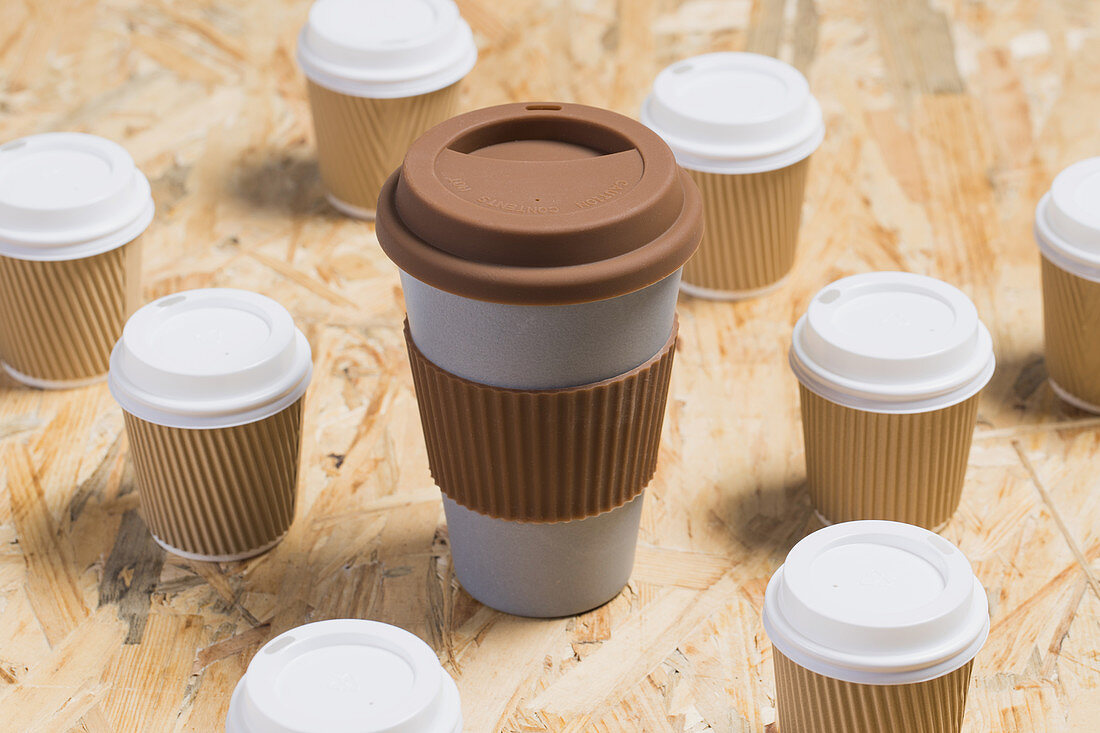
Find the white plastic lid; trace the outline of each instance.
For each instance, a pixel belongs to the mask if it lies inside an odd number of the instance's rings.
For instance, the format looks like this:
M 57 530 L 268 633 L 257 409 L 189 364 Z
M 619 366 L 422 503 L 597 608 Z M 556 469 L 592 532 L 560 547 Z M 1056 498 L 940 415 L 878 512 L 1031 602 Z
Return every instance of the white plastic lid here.
M 253 658 L 233 694 L 226 722 L 226 733 L 460 733 L 462 720 L 458 690 L 452 678 L 443 670 L 432 649 L 418 637 L 397 627 L 369 620 L 342 619 L 317 622 L 295 628 L 269 641 Z
M 35 260 L 66 260 L 92 256 L 120 247 L 140 235 L 152 220 L 154 209 L 149 183 L 126 150 L 112 141 L 82 133 L 47 133 L 17 139 L 0 146 L 0 254 L 15 258 Z
M 286 309 L 274 300 L 252 292 L 233 289 L 199 289 L 166 296 L 144 306 L 129 319 L 110 357 L 109 388 L 124 410 L 144 420 L 173 427 L 200 428 L 226 427 L 252 422 L 277 413 L 301 397 L 309 384 L 312 370 L 310 346 Z
M 774 574 L 766 590 L 763 617 L 765 629 L 774 646 L 792 661 L 818 674 L 861 684 L 904 684 L 929 680 L 949 673 L 973 659 L 986 640 L 989 630 L 988 600 L 966 557 L 949 541 L 926 529 L 897 522 L 867 520 L 842 523 L 821 529 L 800 541 L 789 553 L 783 566 Z
M 691 169 L 715 173 L 744 174 L 779 169 L 793 164 L 809 156 L 820 144 L 824 136 L 824 123 L 820 105 L 810 92 L 807 80 L 797 69 L 775 58 L 752 53 L 720 52 L 693 57 L 669 66 L 658 75 L 651 94 L 643 104 L 640 119 L 668 143 L 681 165 Z
M 1056 177 L 1049 192 L 1042 198 L 1036 210 L 1035 225 L 1037 242 L 1044 256 L 1060 267 L 1081 277 L 1100 282 L 1100 157 L 1092 157 L 1069 166 Z
M 427 93 L 441 89 L 461 79 L 473 68 L 478 54 L 472 32 L 452 0 L 317 0 L 310 9 L 308 20 L 299 35 L 298 60 L 304 74 L 317 84 L 348 95 L 377 98 L 395 98 Z
M 995 362 L 990 334 L 979 319 L 975 306 L 960 290 L 935 278 L 904 272 L 876 272 L 851 276 L 837 281 L 818 292 L 795 327 L 789 363 L 802 385 L 831 401 L 857 409 L 901 413 L 925 411 L 950 406 L 976 394 L 992 378 Z

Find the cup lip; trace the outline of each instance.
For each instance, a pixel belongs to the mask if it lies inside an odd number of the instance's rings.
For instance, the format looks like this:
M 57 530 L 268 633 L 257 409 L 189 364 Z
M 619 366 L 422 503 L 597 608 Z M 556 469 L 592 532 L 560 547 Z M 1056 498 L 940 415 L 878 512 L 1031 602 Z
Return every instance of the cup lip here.
M 1100 282 L 1100 255 L 1087 252 L 1063 237 L 1054 229 L 1049 220 L 1049 213 L 1051 206 L 1052 192 L 1048 191 L 1041 198 L 1036 207 L 1033 229 L 1035 239 L 1042 256 L 1061 269 L 1077 277 L 1094 282 Z
M 960 668 L 975 657 L 987 639 L 990 628 L 987 597 L 982 586 L 958 548 L 932 532 L 911 525 L 879 520 L 862 520 L 836 524 L 813 533 L 794 546 L 784 564 L 772 576 L 766 589 L 762 619 L 766 632 L 774 647 L 797 664 L 815 673 L 835 679 L 861 684 L 911 684 L 935 679 Z M 810 606 L 813 602 L 798 597 L 808 590 L 803 577 L 813 573 L 813 562 L 822 552 L 840 544 L 876 538 L 880 541 L 895 539 L 907 549 L 921 547 L 921 543 L 929 543 L 928 554 L 935 557 L 938 549 L 933 542 L 950 545 L 953 552 L 945 559 L 950 568 L 943 594 L 921 608 L 902 613 L 895 620 L 902 626 L 942 619 L 962 609 L 964 616 L 955 620 L 946 638 L 922 649 L 870 654 L 840 650 L 810 637 L 784 614 L 781 608 L 783 598 L 794 592 L 787 602 Z M 851 627 L 861 626 L 857 621 L 845 621 Z M 793 589 L 801 580 L 804 585 Z
M 371 637 L 385 642 L 391 649 L 399 649 L 415 661 L 420 672 L 438 671 L 438 685 L 427 679 L 418 689 L 433 693 L 429 705 L 435 704 L 436 710 L 431 720 L 417 721 L 428 727 L 416 727 L 426 733 L 461 733 L 463 719 L 458 688 L 453 678 L 443 669 L 431 648 L 417 636 L 399 627 L 364 619 L 332 619 L 298 626 L 269 640 L 253 658 L 246 671 L 234 688 L 226 718 L 226 733 L 321 733 L 321 727 L 310 727 L 309 721 L 283 722 L 271 719 L 273 708 L 278 706 L 277 696 L 270 688 L 271 677 L 278 672 L 279 659 L 277 655 L 292 646 L 309 645 L 315 648 L 324 646 L 325 636 L 333 640 Z M 399 721 L 391 725 L 376 726 L 364 721 L 353 721 L 359 726 L 340 729 L 365 733 L 409 733 L 409 721 Z M 282 645 L 270 655 L 264 652 L 281 641 Z M 283 642 L 289 636 L 291 642 Z
M 789 353 L 789 364 L 798 381 L 809 390 L 830 401 L 859 410 L 903 414 L 929 411 L 949 407 L 977 394 L 992 378 L 996 364 L 991 335 L 968 297 L 955 287 L 931 277 L 903 272 L 873 272 L 848 276 L 827 285 L 814 295 L 810 305 L 794 326 Z M 886 383 L 868 381 L 865 377 L 844 375 L 824 366 L 810 352 L 811 336 L 826 345 L 832 345 L 831 334 L 843 333 L 843 328 L 828 317 L 831 312 L 862 293 L 887 293 L 895 290 L 899 293 L 921 293 L 948 303 L 957 317 L 942 343 L 935 346 L 942 354 L 971 345 L 969 352 L 952 356 L 946 371 L 931 378 L 911 375 Z M 873 343 L 858 343 L 834 347 L 850 359 L 872 359 L 896 363 L 900 369 L 918 356 L 891 355 L 888 350 L 876 354 Z M 832 290 L 833 300 L 825 300 Z M 815 316 L 819 325 L 812 326 Z M 839 300 L 849 294 L 848 301 Z
M 384 68 L 355 67 L 328 59 L 310 44 L 310 19 L 303 25 L 298 36 L 296 57 L 303 74 L 312 82 L 335 92 L 356 97 L 387 99 L 415 96 L 437 91 L 458 82 L 470 72 L 476 64 L 478 53 L 471 28 L 454 7 L 454 27 L 443 32 L 451 35 L 447 48 L 434 50 L 443 52 L 434 57 L 412 66 Z M 432 0 L 433 5 L 453 5 L 453 3 Z M 312 16 L 316 1 L 310 10 Z
M 774 57 L 748 52 L 716 52 L 689 57 L 668 66 L 659 73 L 639 112 L 640 121 L 660 135 L 673 151 L 677 160 L 683 167 L 702 172 L 722 174 L 747 174 L 764 172 L 785 168 L 809 157 L 821 144 L 825 135 L 824 115 L 819 102 L 811 92 L 805 76 L 794 67 Z M 679 70 L 693 64 L 704 67 L 723 64 L 770 70 L 774 76 L 780 76 L 797 83 L 806 92 L 801 102 L 805 107 L 793 129 L 766 141 L 717 144 L 697 139 L 659 123 L 655 113 L 662 105 L 662 91 L 676 84 Z
M 130 317 L 111 353 L 108 387 L 123 410 L 141 420 L 172 428 L 218 429 L 256 422 L 286 409 L 305 394 L 312 377 L 312 353 L 308 342 L 284 307 L 272 299 L 254 292 L 225 288 L 207 288 L 171 294 L 147 304 Z M 274 338 L 260 345 L 251 363 L 226 372 L 194 374 L 168 371 L 140 356 L 151 352 L 151 347 L 144 345 L 136 351 L 128 346 L 129 342 L 155 332 L 162 316 L 160 309 L 178 305 L 190 297 L 185 309 L 201 308 L 204 303 L 214 306 L 234 305 L 242 311 L 267 315 Z M 265 364 L 272 368 L 254 377 L 262 381 L 234 393 L 217 395 L 204 394 L 200 381 L 243 374 L 242 369 L 263 368 Z M 157 381 L 176 380 L 175 387 L 191 393 L 168 397 L 157 392 Z M 146 371 L 144 380 L 128 373 L 127 363 Z M 182 381 L 194 380 L 190 386 L 181 387 Z M 162 317 L 168 317 L 172 312 L 165 310 Z M 281 360 L 282 368 L 275 374 Z
M 94 135 L 72 132 L 51 132 L 22 137 L 0 145 L 0 152 L 14 162 L 25 156 L 44 153 L 65 153 L 95 156 L 111 167 L 111 172 L 98 191 L 98 195 L 80 203 L 58 207 L 39 202 L 10 204 L 8 210 L 12 216 L 23 216 L 23 221 L 0 222 L 0 256 L 33 261 L 64 261 L 94 256 L 120 247 L 134 240 L 144 232 L 154 218 L 155 206 L 148 180 L 136 166 L 128 151 L 113 141 Z M 54 218 L 67 213 L 69 222 L 59 225 Z

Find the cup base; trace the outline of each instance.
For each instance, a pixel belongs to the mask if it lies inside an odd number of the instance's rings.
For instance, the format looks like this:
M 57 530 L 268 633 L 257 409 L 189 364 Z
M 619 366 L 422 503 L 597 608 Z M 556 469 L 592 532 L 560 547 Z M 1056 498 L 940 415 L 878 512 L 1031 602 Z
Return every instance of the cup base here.
M 492 518 L 463 507 L 445 495 L 443 499 L 455 576 L 464 589 L 477 601 L 496 610 L 518 616 L 537 618 L 557 618 L 577 615 L 601 606 L 618 596 L 627 583 L 632 572 L 644 493 L 621 506 L 599 515 L 582 519 L 552 523 L 522 522 Z
M 0 362 L 4 370 L 11 378 L 28 387 L 45 390 L 60 390 L 80 388 L 105 381 L 108 375 L 106 373 L 87 378 L 72 380 L 48 380 L 36 378 L 18 371 L 6 363 Z
M 325 197 L 333 207 L 342 213 L 350 217 L 366 221 L 374 221 L 376 217 L 376 209 L 360 207 L 341 200 L 329 193 Z
M 1096 414 L 1100 414 L 1100 406 L 1089 403 L 1073 395 L 1055 382 L 1051 377 L 1048 381 L 1052 389 L 1059 398 L 1072 406 L 1084 411 Z
M 150 532 L 153 539 L 161 548 L 173 554 L 188 560 L 207 562 L 233 562 L 248 559 L 266 553 L 282 541 L 287 536 L 285 532 L 272 541 L 260 547 L 240 553 L 221 555 L 208 555 L 188 552 L 172 546 L 160 538 L 155 533 Z
M 831 526 L 838 523 L 827 518 L 818 510 L 814 508 L 813 513 L 815 518 L 825 526 Z M 947 520 L 928 530 L 937 533 L 941 532 L 951 521 Z
M 789 273 L 772 284 L 759 288 L 750 290 L 730 291 L 706 288 L 681 281 L 680 289 L 683 293 L 696 298 L 715 301 L 740 301 L 765 296 L 783 287 L 789 279 Z

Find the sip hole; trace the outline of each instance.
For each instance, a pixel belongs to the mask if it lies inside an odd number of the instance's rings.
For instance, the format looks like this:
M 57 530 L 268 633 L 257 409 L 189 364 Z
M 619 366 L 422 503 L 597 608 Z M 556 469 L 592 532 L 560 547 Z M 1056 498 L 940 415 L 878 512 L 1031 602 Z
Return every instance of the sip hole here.
M 274 654 L 280 651 L 296 641 L 293 636 L 287 636 L 278 640 L 264 649 L 265 654 Z

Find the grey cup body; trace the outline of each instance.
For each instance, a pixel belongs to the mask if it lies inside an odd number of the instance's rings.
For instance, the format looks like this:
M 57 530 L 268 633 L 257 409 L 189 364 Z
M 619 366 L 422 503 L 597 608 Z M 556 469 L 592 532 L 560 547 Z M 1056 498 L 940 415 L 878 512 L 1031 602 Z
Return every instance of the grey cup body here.
M 588 303 L 554 306 L 529 306 L 489 303 L 446 293 L 401 273 L 411 334 L 419 350 L 436 365 L 463 378 L 498 387 L 517 389 L 550 389 L 584 385 L 624 374 L 649 360 L 663 348 L 673 327 L 680 276 L 680 270 L 660 281 L 628 295 Z M 550 617 L 577 614 L 603 604 L 618 594 L 630 577 L 644 494 L 605 514 L 578 520 L 553 523 L 518 522 L 482 516 L 444 497 L 454 568 L 460 582 L 474 598 L 496 609 L 523 616 Z

